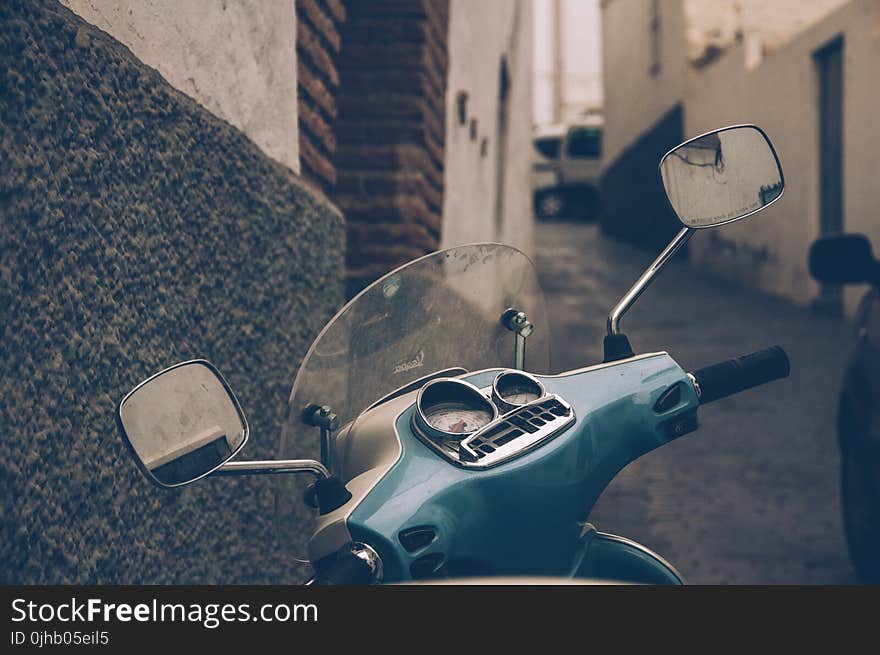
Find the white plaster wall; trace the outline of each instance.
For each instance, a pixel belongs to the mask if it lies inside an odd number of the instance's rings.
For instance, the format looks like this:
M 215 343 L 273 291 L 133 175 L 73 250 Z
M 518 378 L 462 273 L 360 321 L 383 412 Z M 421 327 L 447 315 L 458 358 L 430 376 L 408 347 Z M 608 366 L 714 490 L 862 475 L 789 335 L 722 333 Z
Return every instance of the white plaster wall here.
M 720 61 L 690 77 L 685 102 L 685 134 L 694 135 L 729 123 L 752 122 L 763 126 L 776 147 L 784 170 L 786 185 L 784 196 L 767 210 L 740 222 L 696 235 L 690 245 L 693 263 L 752 286 L 808 304 L 816 295 L 819 289 L 807 271 L 807 249 L 819 233 L 818 81 L 812 54 L 841 33 L 844 37 L 844 230 L 866 233 L 880 253 L 880 185 L 877 180 L 880 163 L 880 125 L 877 120 L 877 108 L 880 104 L 880 87 L 877 83 L 880 58 L 880 4 L 875 0 L 854 0 L 768 56 L 760 66 L 747 71 L 742 47 L 729 51 Z M 846 299 L 847 311 L 851 314 L 863 289 L 847 289 Z
M 269 156 L 295 170 L 299 171 L 297 114 L 296 21 L 294 0 L 79 0 L 60 1 L 88 22 L 105 31 L 124 44 L 144 63 L 157 69 L 170 84 L 192 97 L 213 113 L 243 131 Z
M 656 75 L 651 75 L 652 53 L 651 28 L 652 2 L 648 0 L 603 0 L 601 5 L 602 13 L 602 35 L 605 132 L 604 137 L 604 159 L 609 165 L 632 143 L 648 130 L 683 97 L 687 65 L 684 17 L 681 0 L 660 0 L 661 32 L 661 67 Z
M 532 0 L 450 0 L 449 60 L 446 107 L 445 184 L 443 216 L 442 248 L 482 241 L 498 241 L 514 245 L 531 256 L 533 249 L 533 222 L 531 192 L 532 76 Z M 496 222 L 499 74 L 502 56 L 506 57 L 510 77 L 508 122 L 504 172 L 504 210 L 500 227 Z M 461 90 L 468 94 L 466 124 L 459 125 L 456 97 Z M 477 120 L 477 135 L 475 141 L 470 138 L 470 119 Z M 481 141 L 488 138 L 485 156 L 481 154 Z
M 850 0 L 684 0 L 689 57 L 694 60 L 710 45 L 726 49 L 743 37 L 750 42 L 755 64 L 759 63 L 764 55 L 782 46 L 810 26 Z

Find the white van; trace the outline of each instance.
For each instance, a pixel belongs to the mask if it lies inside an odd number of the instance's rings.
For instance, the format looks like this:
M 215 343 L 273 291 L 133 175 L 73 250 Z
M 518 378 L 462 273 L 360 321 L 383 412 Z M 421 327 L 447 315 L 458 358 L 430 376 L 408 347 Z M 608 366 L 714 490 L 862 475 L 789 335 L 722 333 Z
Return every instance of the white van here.
M 536 157 L 533 166 L 534 207 L 538 218 L 552 219 L 566 216 L 592 220 L 597 219 L 599 208 L 599 181 L 601 173 L 602 139 L 603 120 L 601 116 L 593 115 L 579 119 L 575 123 L 563 125 L 551 125 L 537 128 L 533 139 Z

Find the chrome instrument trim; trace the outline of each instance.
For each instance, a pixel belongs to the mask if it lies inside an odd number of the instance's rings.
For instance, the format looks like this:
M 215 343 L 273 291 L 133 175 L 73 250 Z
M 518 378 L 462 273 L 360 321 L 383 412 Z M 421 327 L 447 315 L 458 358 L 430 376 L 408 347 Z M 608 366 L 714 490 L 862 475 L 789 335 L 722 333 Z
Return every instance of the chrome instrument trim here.
M 518 407 L 495 420 L 462 441 L 459 446 L 457 463 L 465 468 L 482 470 L 496 466 L 531 451 L 563 431 L 573 423 L 576 418 L 573 408 L 559 396 L 553 394 L 544 396 L 532 402 Z M 554 411 L 566 412 L 561 415 L 552 414 L 546 408 L 551 405 L 562 408 Z M 519 427 L 523 422 L 537 429 L 533 432 L 525 431 Z M 540 419 L 536 415 L 531 419 L 521 416 L 525 413 L 540 414 Z M 493 437 L 509 440 L 502 443 L 492 441 Z M 512 439 L 508 436 L 514 431 L 521 433 Z M 537 426 L 531 422 L 537 418 L 543 425 Z M 485 452 L 482 448 L 488 445 L 493 452 Z M 498 430 L 506 424 L 508 430 Z
M 520 406 L 498 417 L 482 428 L 459 442 L 432 438 L 419 429 L 413 430 L 418 438 L 436 452 L 455 465 L 470 470 L 483 470 L 497 466 L 531 451 L 562 432 L 576 420 L 573 408 L 559 396 L 549 395 L 528 404 Z M 563 415 L 550 414 L 550 410 L 543 406 L 553 407 Z M 551 416 L 552 419 L 536 417 L 537 414 Z M 529 419 L 538 418 L 540 424 L 531 423 Z M 414 428 L 418 427 L 413 419 L 412 424 Z M 527 428 L 522 427 L 523 422 L 527 424 Z M 525 418 L 522 413 L 529 413 Z
M 496 406 L 506 411 L 523 406 L 529 403 L 512 403 L 504 399 L 501 395 L 498 388 L 498 383 L 502 378 L 519 376 L 525 378 L 530 382 L 537 386 L 539 392 L 536 400 L 542 398 L 547 394 L 543 384 L 530 374 L 515 370 L 509 371 L 503 371 L 496 376 L 493 380 L 491 388 L 491 399 Z
M 447 384 L 461 386 L 474 395 L 474 399 L 485 405 L 492 415 L 490 424 L 496 420 L 499 414 L 498 409 L 495 405 L 480 389 L 470 382 L 456 378 L 438 378 L 427 383 L 420 389 L 415 403 L 416 411 L 413 416 L 413 425 L 417 428 L 415 432 L 421 432 L 428 438 L 454 442 L 456 446 L 465 437 L 472 433 L 458 433 L 450 432 L 434 427 L 429 421 L 423 410 L 423 400 L 424 394 L 434 387 L 443 384 Z

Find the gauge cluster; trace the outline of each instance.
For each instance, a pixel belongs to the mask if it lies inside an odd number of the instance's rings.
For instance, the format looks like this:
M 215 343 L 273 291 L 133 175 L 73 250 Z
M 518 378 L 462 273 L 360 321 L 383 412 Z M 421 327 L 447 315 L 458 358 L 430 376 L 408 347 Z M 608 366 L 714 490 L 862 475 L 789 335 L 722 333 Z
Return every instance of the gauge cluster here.
M 477 387 L 465 381 L 457 379 L 441 378 L 428 383 L 422 389 L 418 397 L 418 412 L 422 425 L 429 435 L 459 440 L 477 431 L 488 424 L 498 416 L 498 409 Z
M 543 385 L 533 376 L 517 371 L 503 371 L 497 375 L 489 388 L 481 389 L 467 381 L 456 378 L 441 378 L 430 381 L 419 392 L 413 417 L 413 427 L 420 438 L 441 454 L 455 463 L 470 468 L 488 468 L 523 453 L 549 438 L 574 421 L 574 412 L 564 400 L 554 395 L 548 395 Z
M 518 372 L 505 372 L 500 374 L 494 379 L 492 387 L 492 399 L 497 406 L 508 410 L 534 402 L 545 395 L 545 390 L 542 384 L 530 375 Z

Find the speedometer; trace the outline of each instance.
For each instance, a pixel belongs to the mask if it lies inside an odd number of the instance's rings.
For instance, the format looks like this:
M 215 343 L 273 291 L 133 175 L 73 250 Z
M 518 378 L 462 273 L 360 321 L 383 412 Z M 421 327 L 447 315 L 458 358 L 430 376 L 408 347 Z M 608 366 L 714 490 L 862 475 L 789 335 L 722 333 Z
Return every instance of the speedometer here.
M 425 385 L 420 392 L 417 401 L 417 409 L 414 419 L 418 428 L 429 436 L 459 440 L 479 430 L 497 417 L 497 409 L 475 386 L 462 380 L 445 378 L 434 380 Z
M 499 407 L 506 410 L 528 404 L 544 396 L 545 392 L 543 385 L 530 375 L 515 371 L 508 371 L 498 375 L 493 382 L 492 393 L 492 398 Z
M 490 422 L 493 417 L 489 411 L 472 408 L 463 403 L 450 403 L 434 406 L 426 416 L 428 424 L 439 430 L 455 434 L 469 434 L 476 431 Z

